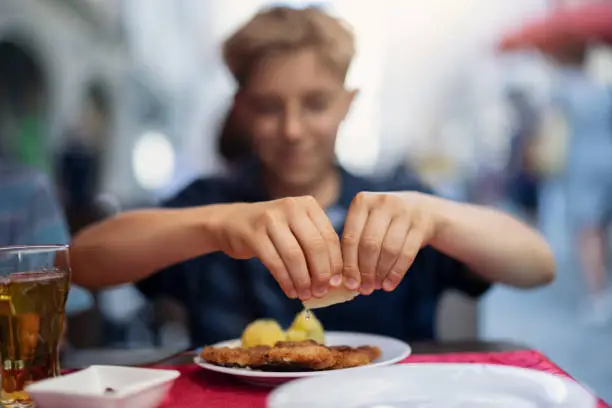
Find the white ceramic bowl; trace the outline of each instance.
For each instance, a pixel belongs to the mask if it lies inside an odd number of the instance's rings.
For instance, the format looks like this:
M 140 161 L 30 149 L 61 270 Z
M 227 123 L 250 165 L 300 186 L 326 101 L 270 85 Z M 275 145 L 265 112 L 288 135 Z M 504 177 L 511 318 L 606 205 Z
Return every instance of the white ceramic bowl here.
M 142 368 L 115 366 L 92 366 L 86 369 L 70 374 L 41 381 L 27 386 L 25 390 L 40 408 L 155 408 L 160 404 L 180 373 L 174 370 L 148 369 Z

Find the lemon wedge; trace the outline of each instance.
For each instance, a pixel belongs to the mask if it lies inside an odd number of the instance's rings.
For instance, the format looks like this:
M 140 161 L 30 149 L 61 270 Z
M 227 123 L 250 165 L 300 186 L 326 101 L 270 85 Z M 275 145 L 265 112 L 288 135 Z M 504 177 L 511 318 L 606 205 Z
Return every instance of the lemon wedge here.
M 320 298 L 313 297 L 303 302 L 304 307 L 307 309 L 314 309 L 332 306 L 333 305 L 350 301 L 360 294 L 356 291 L 350 290 L 344 287 L 338 287 L 336 288 L 331 288 L 328 292 L 324 297 Z
M 296 316 L 287 333 L 291 332 L 291 336 L 306 336 L 300 340 L 309 339 L 314 340 L 321 344 L 325 343 L 324 329 L 321 323 L 311 311 L 304 310 L 297 315 Z M 297 332 L 301 332 L 303 334 L 298 334 Z
M 286 333 L 286 337 L 288 341 L 300 341 L 307 340 L 308 338 L 307 332 L 300 330 L 293 329 L 289 329 Z

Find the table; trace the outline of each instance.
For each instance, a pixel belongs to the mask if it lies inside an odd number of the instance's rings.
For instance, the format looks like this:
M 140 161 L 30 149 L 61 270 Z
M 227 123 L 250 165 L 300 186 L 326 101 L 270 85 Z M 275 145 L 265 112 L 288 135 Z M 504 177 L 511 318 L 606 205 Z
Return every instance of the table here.
M 145 348 L 143 349 L 78 349 L 67 351 L 62 357 L 62 367 L 68 369 L 75 369 L 87 367 L 94 364 L 105 365 L 132 365 L 136 366 L 155 365 L 176 365 L 191 364 L 196 352 L 165 348 Z M 519 343 L 508 341 L 490 341 L 471 340 L 467 341 L 415 342 L 410 344 L 414 354 L 439 354 L 465 352 L 495 352 L 529 350 L 528 346 Z
M 207 406 L 227 408 L 264 407 L 268 389 L 236 383 L 202 370 L 192 363 L 195 352 L 158 348 L 132 350 L 104 349 L 75 350 L 64 355 L 63 368 L 80 368 L 95 364 L 109 364 L 155 366 L 164 366 L 178 370 L 182 374 L 163 404 L 162 408 L 184 408 L 199 407 L 205 402 Z M 488 363 L 525 367 L 560 375 L 568 375 L 543 355 L 523 344 L 505 341 L 476 341 L 437 342 L 412 342 L 413 354 L 407 362 Z M 605 402 L 599 401 L 598 408 L 610 408 Z

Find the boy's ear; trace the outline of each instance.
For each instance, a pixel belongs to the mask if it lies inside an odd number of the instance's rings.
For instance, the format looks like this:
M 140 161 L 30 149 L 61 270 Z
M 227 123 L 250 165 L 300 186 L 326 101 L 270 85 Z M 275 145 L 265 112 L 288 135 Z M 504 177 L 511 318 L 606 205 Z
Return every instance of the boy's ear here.
M 241 110 L 244 99 L 244 97 L 241 91 L 237 91 L 234 95 L 233 100 L 233 104 L 234 108 L 237 108 Z
M 239 91 L 234 95 L 233 102 L 233 106 L 232 110 L 236 115 L 241 117 L 244 112 L 245 112 L 246 106 L 246 99 L 244 94 L 240 91 Z

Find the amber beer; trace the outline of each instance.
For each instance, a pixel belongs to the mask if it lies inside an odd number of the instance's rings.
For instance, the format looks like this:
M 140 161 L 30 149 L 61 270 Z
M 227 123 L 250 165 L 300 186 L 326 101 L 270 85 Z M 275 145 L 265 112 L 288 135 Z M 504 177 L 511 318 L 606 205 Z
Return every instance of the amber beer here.
M 0 259 L 0 324 L 1 393 L 0 407 L 28 407 L 33 405 L 24 389 L 30 383 L 60 374 L 59 357 L 59 347 L 62 336 L 65 316 L 65 305 L 69 288 L 69 269 L 55 267 L 51 258 L 49 267 L 33 271 L 6 273 L 2 274 L 2 259 Z M 22 261 L 27 254 L 19 258 L 22 267 L 33 267 L 34 263 Z M 13 270 L 18 269 L 14 260 L 11 264 Z M 3 248 L 0 248 L 0 258 L 3 254 Z

